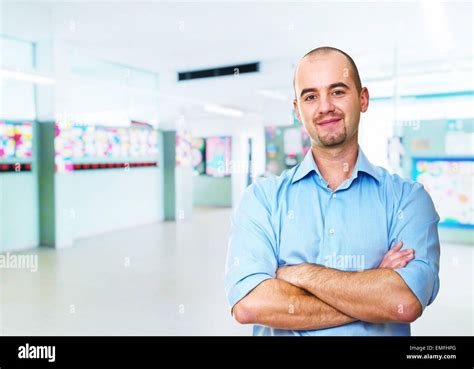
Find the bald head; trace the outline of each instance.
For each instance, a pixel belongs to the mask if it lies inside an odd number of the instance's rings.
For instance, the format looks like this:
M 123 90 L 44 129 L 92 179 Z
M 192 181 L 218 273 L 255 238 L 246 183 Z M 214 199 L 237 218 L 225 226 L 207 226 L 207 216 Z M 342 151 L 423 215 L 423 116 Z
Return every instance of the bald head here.
M 358 70 L 356 65 L 352 58 L 348 54 L 341 50 L 336 48 L 324 46 L 326 47 L 322 47 L 316 48 L 310 51 L 303 56 L 295 69 L 293 84 L 295 95 L 295 99 L 297 99 L 296 87 L 295 86 L 296 75 L 298 70 L 298 66 L 300 65 L 302 61 L 307 59 L 321 56 L 325 56 L 332 53 L 338 53 L 342 55 L 347 59 L 349 72 L 353 80 L 359 95 L 362 89 L 362 86 Z

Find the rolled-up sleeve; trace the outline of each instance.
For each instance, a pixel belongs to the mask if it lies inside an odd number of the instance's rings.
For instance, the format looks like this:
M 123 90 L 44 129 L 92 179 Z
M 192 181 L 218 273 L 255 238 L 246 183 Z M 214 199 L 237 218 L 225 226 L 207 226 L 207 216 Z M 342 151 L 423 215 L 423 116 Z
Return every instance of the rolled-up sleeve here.
M 440 247 L 438 232 L 438 224 L 440 219 L 435 209 L 432 199 L 420 183 L 414 183 L 408 188 L 406 188 L 400 202 L 400 205 L 392 221 L 391 234 L 391 245 L 401 240 L 403 243 L 403 249 L 414 249 L 415 258 L 408 263 L 406 267 L 395 270 L 403 279 L 407 285 L 419 300 L 423 310 L 435 300 L 439 290 L 439 269 Z
M 247 188 L 238 207 L 232 216 L 231 223 L 231 232 L 228 247 L 225 275 L 225 289 L 231 312 L 235 304 L 266 279 L 274 278 L 277 267 L 277 261 L 275 243 L 275 234 L 271 220 L 271 209 L 268 202 L 268 184 L 264 185 L 267 179 L 253 184 Z

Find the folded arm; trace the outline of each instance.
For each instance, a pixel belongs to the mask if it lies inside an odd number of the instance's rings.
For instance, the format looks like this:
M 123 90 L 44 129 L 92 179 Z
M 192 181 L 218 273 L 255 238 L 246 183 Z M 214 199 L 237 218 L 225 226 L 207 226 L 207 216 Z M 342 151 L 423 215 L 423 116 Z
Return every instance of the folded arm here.
M 278 270 L 277 277 L 305 290 L 312 294 L 341 312 L 357 319 L 373 323 L 398 322 L 412 322 L 420 316 L 422 311 L 420 302 L 403 280 L 398 273 L 388 269 L 376 269 L 357 272 L 350 272 L 337 270 L 314 264 L 299 264 L 299 265 L 283 267 Z
M 346 324 L 357 320 L 341 312 L 304 290 L 279 279 L 267 279 L 261 283 L 246 296 L 235 305 L 233 310 L 235 319 L 242 324 L 258 324 L 280 329 L 297 330 L 305 330 L 327 328 Z
M 313 264 L 302 264 L 295 266 L 278 268 L 277 279 L 267 279 L 261 283 L 235 305 L 233 310 L 235 319 L 242 324 L 258 324 L 280 329 L 303 330 L 328 328 L 343 325 L 359 320 L 370 320 L 358 318 L 338 308 L 338 301 L 326 301 L 316 296 L 305 277 L 309 277 L 306 269 Z M 404 267 L 414 257 L 412 249 L 400 250 L 403 244 L 399 241 L 384 257 L 379 267 L 380 271 Z

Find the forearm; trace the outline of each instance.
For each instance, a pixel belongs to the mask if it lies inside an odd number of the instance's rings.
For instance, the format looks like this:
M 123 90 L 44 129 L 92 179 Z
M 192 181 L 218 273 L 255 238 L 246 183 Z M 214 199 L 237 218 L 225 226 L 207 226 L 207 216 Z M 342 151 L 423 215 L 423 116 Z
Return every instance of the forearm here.
M 384 269 L 376 269 L 357 272 L 347 272 L 312 264 L 307 264 L 305 271 L 294 285 L 303 288 L 323 301 L 345 314 L 361 320 L 374 323 L 393 322 L 410 322 L 417 318 L 422 311 L 418 301 L 398 274 L 392 270 Z
M 234 307 L 234 315 L 239 322 L 245 324 L 257 324 L 281 329 L 298 330 L 320 329 L 343 325 L 357 320 L 341 312 L 302 289 L 294 286 L 284 281 L 276 279 L 268 279 L 260 284 Z

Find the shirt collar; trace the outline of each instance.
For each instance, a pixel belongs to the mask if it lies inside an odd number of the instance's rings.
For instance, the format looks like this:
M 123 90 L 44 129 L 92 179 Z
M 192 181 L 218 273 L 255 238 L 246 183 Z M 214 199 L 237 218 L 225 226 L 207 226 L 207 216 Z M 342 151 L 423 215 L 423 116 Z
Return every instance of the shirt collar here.
M 359 145 L 358 151 L 358 155 L 354 170 L 351 177 L 356 177 L 360 171 L 368 174 L 378 181 L 380 183 L 380 176 L 377 169 L 367 158 Z M 293 183 L 297 182 L 311 172 L 315 171 L 321 179 L 322 177 L 319 170 L 314 160 L 311 149 L 309 149 L 305 156 L 305 157 L 298 167 L 293 177 L 292 182 Z

